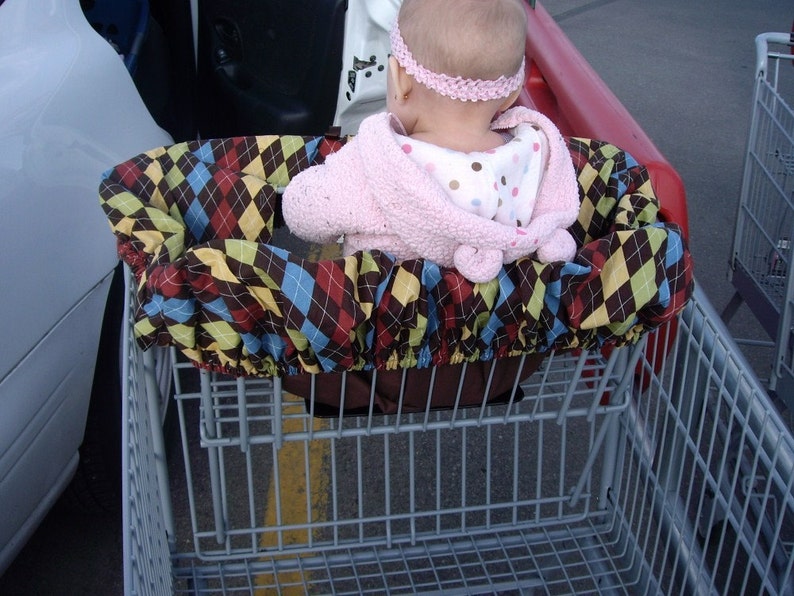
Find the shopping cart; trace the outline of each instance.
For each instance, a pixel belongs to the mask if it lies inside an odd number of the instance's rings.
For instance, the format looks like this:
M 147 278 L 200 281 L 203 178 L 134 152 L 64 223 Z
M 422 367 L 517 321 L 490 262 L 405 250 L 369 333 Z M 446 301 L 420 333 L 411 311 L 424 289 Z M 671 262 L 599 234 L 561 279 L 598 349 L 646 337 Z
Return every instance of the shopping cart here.
M 548 351 L 526 368 L 530 354 L 488 360 L 471 352 L 462 364 L 415 369 L 402 353 L 396 372 L 396 411 L 375 411 L 376 379 L 366 408 L 347 409 L 347 387 L 357 375 L 343 372 L 336 380 L 334 400 L 322 390 L 327 373 L 308 376 L 308 392 L 298 397 L 283 390 L 289 377 L 259 375 L 279 368 L 277 362 L 254 356 L 262 346 L 251 341 L 240 351 L 216 322 L 223 303 L 209 282 L 235 285 L 224 260 L 212 256 L 235 245 L 214 241 L 190 252 L 193 295 L 180 294 L 179 271 L 167 268 L 170 256 L 184 254 L 174 238 L 184 233 L 158 210 L 145 206 L 145 225 L 161 223 L 162 228 L 141 230 L 141 243 L 155 245 L 148 264 L 134 251 L 123 253 L 137 277 L 128 272 L 124 363 L 124 517 L 125 589 L 129 594 L 212 593 L 627 593 L 790 593 L 794 591 L 794 441 L 706 297 L 698 289 L 675 319 L 673 279 L 689 288 L 684 270 L 674 264 L 684 256 L 665 242 L 676 234 L 674 227 L 650 223 L 646 233 L 661 233 L 668 250 L 639 264 L 640 270 L 653 261 L 662 299 L 632 324 L 608 323 L 593 333 L 559 330 L 551 316 L 544 327 L 570 339 L 565 349 Z M 150 353 L 140 350 L 140 337 L 159 342 L 165 328 L 155 321 L 171 298 L 167 337 L 183 349 L 173 357 L 179 442 L 174 452 L 164 438 Z M 582 85 L 569 85 L 574 91 L 540 94 L 564 130 L 603 139 L 577 111 Z M 649 169 L 657 194 L 681 187 L 669 166 L 647 147 L 633 152 Z M 192 156 L 200 169 L 206 146 L 158 149 L 146 159 L 163 159 L 171 180 L 179 179 L 178 165 Z M 210 331 L 202 345 L 190 344 L 193 300 L 201 300 L 213 312 L 200 322 Z M 558 50 L 561 35 L 548 21 L 531 38 L 548 46 L 551 61 L 572 53 Z M 412 370 L 430 370 L 429 387 L 419 404 L 405 391 Z M 537 68 L 534 55 L 527 87 L 543 85 L 576 66 Z M 143 268 L 172 288 L 153 302 L 138 303 L 154 276 L 139 285 Z M 621 107 L 614 139 L 627 147 L 641 136 Z M 133 187 L 152 162 L 133 159 L 116 173 Z M 437 388 L 434 377 L 453 367 L 459 372 L 458 382 Z M 114 225 L 132 235 L 140 221 L 122 215 Z M 138 185 L 162 202 L 166 188 L 149 182 Z M 120 210 L 130 205 L 126 191 L 106 200 Z M 278 249 L 266 249 L 267 260 L 296 263 Z M 630 175 L 609 178 L 620 191 L 631 185 Z M 662 216 L 673 212 L 682 192 L 663 205 Z M 436 409 L 433 392 L 452 388 Z M 598 110 L 601 83 L 588 96 Z M 284 288 L 271 279 L 261 296 Z M 245 265 L 246 275 L 262 274 Z M 597 80 L 589 73 L 577 82 Z M 238 266 L 246 255 L 234 252 Z M 473 385 L 481 398 L 470 399 Z M 542 344 L 545 333 L 531 336 Z
M 324 594 L 459 593 L 791 594 L 794 589 L 794 441 L 706 298 L 698 290 L 681 318 L 672 346 L 651 337 L 649 347 L 626 348 L 617 367 L 595 354 L 551 358 L 524 393 L 535 396 L 516 405 L 395 417 L 345 417 L 319 421 L 279 391 L 278 383 L 218 377 L 183 363 L 177 370 L 176 397 L 182 434 L 183 468 L 170 487 L 162 484 L 165 453 L 156 417 L 157 400 L 145 386 L 146 355 L 129 342 L 128 394 L 125 402 L 128 500 L 125 504 L 125 584 L 129 593 L 320 593 Z M 172 526 L 171 501 L 190 511 L 186 527 Z M 639 359 L 641 374 L 636 383 L 628 380 L 633 359 Z M 183 384 L 185 375 L 202 377 L 196 390 Z M 659 371 L 652 362 L 670 349 Z M 607 405 L 600 405 L 606 392 L 613 394 Z
M 746 303 L 771 339 L 773 356 L 768 387 L 784 399 L 788 408 L 794 408 L 794 292 L 792 246 L 794 239 L 794 112 L 786 97 L 794 96 L 794 78 L 792 70 L 791 35 L 782 33 L 764 33 L 756 38 L 757 62 L 751 121 L 729 271 L 736 293 L 723 312 L 724 319 L 729 322 L 741 304 Z

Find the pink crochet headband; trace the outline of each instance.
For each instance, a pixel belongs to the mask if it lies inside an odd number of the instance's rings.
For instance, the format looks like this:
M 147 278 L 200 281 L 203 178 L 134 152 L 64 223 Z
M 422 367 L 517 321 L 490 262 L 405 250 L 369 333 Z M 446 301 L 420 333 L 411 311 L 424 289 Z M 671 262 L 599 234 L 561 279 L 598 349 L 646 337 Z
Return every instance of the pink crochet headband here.
M 524 78 L 525 60 L 523 58 L 520 67 L 514 75 L 510 77 L 501 76 L 497 79 L 493 80 L 471 79 L 434 72 L 419 64 L 414 58 L 401 35 L 397 21 L 390 32 L 392 54 L 403 68 L 420 83 L 442 95 L 459 101 L 485 101 L 507 97 L 521 86 Z

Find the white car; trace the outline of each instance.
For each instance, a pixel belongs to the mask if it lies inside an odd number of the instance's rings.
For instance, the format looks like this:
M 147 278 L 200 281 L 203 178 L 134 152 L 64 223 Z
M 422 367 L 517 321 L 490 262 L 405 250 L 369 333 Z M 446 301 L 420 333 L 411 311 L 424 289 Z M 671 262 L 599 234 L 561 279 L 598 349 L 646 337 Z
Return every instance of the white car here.
M 76 474 L 82 446 L 81 484 L 98 499 L 117 499 L 120 493 L 115 486 L 120 467 L 117 457 L 120 422 L 119 362 L 120 292 L 115 242 L 97 200 L 97 185 L 103 170 L 150 147 L 171 143 L 171 136 L 154 122 L 117 51 L 91 28 L 77 0 L 6 0 L 0 4 L 0 277 L 0 468 L 0 575 L 5 569 Z M 90 403 L 92 429 L 86 431 Z

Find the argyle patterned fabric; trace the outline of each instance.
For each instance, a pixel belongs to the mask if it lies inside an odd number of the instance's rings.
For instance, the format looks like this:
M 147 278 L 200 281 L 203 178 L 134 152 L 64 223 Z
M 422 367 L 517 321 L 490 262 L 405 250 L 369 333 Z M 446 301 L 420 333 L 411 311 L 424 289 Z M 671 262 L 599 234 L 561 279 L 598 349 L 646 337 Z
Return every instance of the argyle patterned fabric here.
M 271 375 L 375 368 L 388 370 L 484 360 L 532 352 L 633 343 L 646 332 L 675 317 L 693 292 L 691 259 L 681 229 L 674 223 L 657 221 L 658 205 L 646 170 L 618 147 L 598 141 L 571 138 L 568 145 L 578 174 L 582 204 L 579 219 L 570 230 L 580 248 L 572 262 L 544 264 L 527 257 L 504 267 L 496 280 L 474 285 L 454 270 L 420 259 L 399 262 L 380 250 L 317 261 L 306 260 L 270 244 L 279 189 L 287 185 L 292 176 L 338 149 L 345 140 L 322 137 L 260 136 L 189 142 L 151 150 L 107 171 L 100 187 L 100 202 L 117 237 L 120 255 L 132 268 L 139 283 L 135 333 L 141 347 L 172 344 L 201 366 L 234 374 Z

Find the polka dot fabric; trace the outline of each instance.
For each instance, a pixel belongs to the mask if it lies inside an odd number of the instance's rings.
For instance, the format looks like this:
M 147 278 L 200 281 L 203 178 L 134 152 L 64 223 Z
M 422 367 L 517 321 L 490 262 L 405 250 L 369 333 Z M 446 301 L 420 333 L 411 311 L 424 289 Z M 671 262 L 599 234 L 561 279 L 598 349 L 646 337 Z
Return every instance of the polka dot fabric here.
M 407 156 L 431 175 L 447 193 L 451 204 L 450 208 L 457 208 L 506 225 L 525 226 L 531 219 L 547 155 L 543 155 L 541 133 L 530 125 L 526 124 L 514 128 L 515 135 L 503 145 L 489 151 L 466 153 L 453 151 L 395 133 L 398 142 Z

